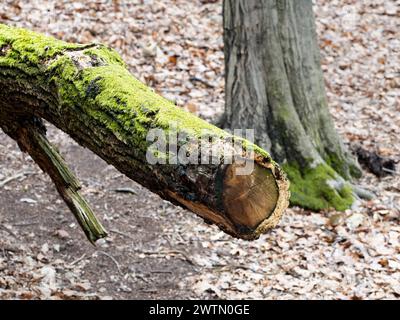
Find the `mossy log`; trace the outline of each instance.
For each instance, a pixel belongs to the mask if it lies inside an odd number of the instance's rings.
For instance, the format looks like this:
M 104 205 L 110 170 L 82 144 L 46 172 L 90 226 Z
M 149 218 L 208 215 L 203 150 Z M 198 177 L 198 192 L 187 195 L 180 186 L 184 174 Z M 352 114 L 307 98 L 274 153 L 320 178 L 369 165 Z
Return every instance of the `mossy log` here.
M 234 236 L 245 239 L 254 239 L 271 227 L 275 226 L 288 203 L 288 182 L 282 170 L 271 158 L 267 152 L 246 140 L 232 135 L 179 108 L 153 91 L 130 74 L 120 56 L 114 51 L 100 44 L 70 44 L 26 30 L 0 24 L 0 126 L 4 132 L 17 141 L 22 150 L 28 152 L 43 170 L 49 174 L 61 195 L 77 218 L 92 243 L 106 234 L 103 227 L 97 221 L 86 202 L 79 194 L 79 184 L 54 147 L 46 140 L 43 118 L 68 134 L 81 145 L 89 149 L 130 178 L 175 204 L 191 210 L 209 222 L 217 224 L 224 231 Z M 204 149 L 217 149 L 213 164 L 170 164 L 150 163 L 146 157 L 150 143 L 147 139 L 150 128 L 161 130 L 169 138 L 172 133 L 183 134 L 194 140 L 199 139 L 206 129 L 214 137 Z M 230 149 L 234 159 L 253 161 L 255 169 L 248 175 L 237 175 L 236 170 L 242 165 L 236 160 L 229 164 L 224 162 L 222 151 L 231 140 L 239 141 L 244 150 L 239 153 L 235 148 Z M 161 159 L 169 159 L 172 155 L 170 149 L 156 156 Z M 183 141 L 175 141 L 177 150 L 184 147 Z M 174 143 L 168 139 L 169 146 Z M 171 122 L 176 125 L 171 129 Z

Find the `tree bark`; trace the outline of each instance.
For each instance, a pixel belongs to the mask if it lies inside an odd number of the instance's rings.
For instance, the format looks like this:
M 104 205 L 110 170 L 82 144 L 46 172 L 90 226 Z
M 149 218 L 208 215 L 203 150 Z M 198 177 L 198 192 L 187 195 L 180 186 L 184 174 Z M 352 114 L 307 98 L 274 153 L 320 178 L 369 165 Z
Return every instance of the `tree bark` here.
M 226 105 L 222 125 L 226 128 L 254 128 L 256 133 L 255 142 L 270 152 L 286 171 L 291 182 L 291 204 L 317 210 L 332 207 L 342 211 L 351 205 L 356 196 L 347 180 L 354 176 L 360 176 L 361 172 L 358 165 L 346 149 L 336 131 L 328 108 L 325 91 L 311 0 L 224 0 L 224 35 L 226 70 Z
M 27 151 L 39 165 L 53 180 L 59 192 L 79 221 L 89 239 L 93 241 L 105 235 L 105 231 L 97 221 L 86 202 L 78 193 L 79 185 L 56 150 L 46 139 L 44 126 L 41 119 L 45 119 L 68 134 L 81 145 L 88 148 L 129 177 L 167 200 L 190 210 L 234 236 L 246 239 L 254 239 L 271 227 L 275 226 L 288 203 L 288 183 L 283 172 L 267 152 L 246 140 L 233 136 L 178 108 L 133 77 L 126 69 L 124 64 L 116 52 L 99 44 L 83 45 L 69 44 L 22 29 L 0 25 L 0 128 L 18 142 L 23 151 Z M 150 154 L 159 161 L 174 158 L 182 150 L 197 155 L 197 159 L 212 149 L 212 164 L 154 163 L 148 161 L 149 149 L 153 141 L 147 141 L 150 129 L 159 129 L 167 139 L 167 150 L 157 150 Z M 254 161 L 254 170 L 248 175 L 238 175 L 237 171 L 247 162 Z M 198 144 L 204 131 L 211 137 L 206 144 Z M 238 142 L 244 149 L 240 151 L 231 147 L 230 141 Z M 189 137 L 190 143 L 172 138 L 177 135 Z M 226 150 L 234 159 L 232 163 L 225 162 Z

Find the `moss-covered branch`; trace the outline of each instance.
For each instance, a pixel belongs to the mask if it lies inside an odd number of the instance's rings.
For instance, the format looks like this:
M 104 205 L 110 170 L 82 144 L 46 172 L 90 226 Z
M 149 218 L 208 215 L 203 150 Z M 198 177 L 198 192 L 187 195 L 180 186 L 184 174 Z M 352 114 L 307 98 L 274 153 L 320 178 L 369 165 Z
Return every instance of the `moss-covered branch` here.
M 275 226 L 288 203 L 288 183 L 283 172 L 265 151 L 245 140 L 231 135 L 179 108 L 157 94 L 130 74 L 124 63 L 116 52 L 100 44 L 83 45 L 67 43 L 29 31 L 0 24 L 0 125 L 7 134 L 11 124 L 43 118 L 68 134 L 80 144 L 88 148 L 129 177 L 168 200 L 193 211 L 208 221 L 215 223 L 225 231 L 235 236 L 252 240 L 269 228 Z M 175 143 L 168 138 L 175 134 L 187 136 L 192 142 L 200 139 L 205 130 L 213 137 L 207 145 L 200 148 L 216 150 L 212 164 L 164 164 L 148 162 L 146 156 L 150 143 L 146 140 L 151 129 L 159 129 L 167 139 L 168 147 Z M 237 163 L 228 164 L 224 163 L 225 150 L 230 140 L 239 141 L 244 148 L 244 152 L 231 151 L 233 158 L 240 157 L 255 162 L 255 169 L 248 176 L 236 176 Z M 169 149 L 155 152 L 158 159 L 169 159 L 174 156 Z M 176 147 L 178 151 L 188 145 L 178 139 Z

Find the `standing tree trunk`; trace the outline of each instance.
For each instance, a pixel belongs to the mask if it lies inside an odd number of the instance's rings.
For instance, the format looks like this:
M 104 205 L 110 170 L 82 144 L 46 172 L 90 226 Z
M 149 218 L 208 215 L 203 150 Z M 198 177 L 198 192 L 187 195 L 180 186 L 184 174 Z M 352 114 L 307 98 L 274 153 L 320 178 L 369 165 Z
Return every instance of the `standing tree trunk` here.
M 353 202 L 355 194 L 347 180 L 361 175 L 360 167 L 344 147 L 336 131 L 328 109 L 322 71 L 320 65 L 320 57 L 311 0 L 224 0 L 224 33 L 226 72 L 226 107 L 222 123 L 225 128 L 255 128 L 256 143 L 270 152 L 283 166 L 291 182 L 292 204 L 316 210 L 331 207 L 341 210 L 348 208 Z

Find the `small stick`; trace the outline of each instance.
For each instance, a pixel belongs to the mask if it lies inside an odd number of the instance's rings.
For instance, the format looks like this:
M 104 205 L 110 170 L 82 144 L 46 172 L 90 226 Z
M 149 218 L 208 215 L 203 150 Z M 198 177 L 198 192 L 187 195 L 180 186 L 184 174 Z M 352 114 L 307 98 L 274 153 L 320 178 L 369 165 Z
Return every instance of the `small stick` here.
M 81 261 L 86 257 L 86 253 L 84 253 L 81 257 L 72 262 L 72 263 L 67 266 L 70 267 L 71 267 Z
M 121 235 L 133 240 L 133 238 L 129 235 L 120 231 L 116 229 L 110 229 L 109 231 L 113 233 Z
M 97 253 L 99 253 L 103 255 L 108 257 L 109 258 L 113 261 L 117 268 L 119 273 L 122 275 L 122 272 L 120 266 L 118 262 L 114 257 L 107 253 L 103 251 L 97 251 Z
M 184 259 L 186 261 L 191 264 L 191 265 L 196 266 L 196 263 L 184 252 L 177 250 L 170 250 L 152 251 L 137 250 L 137 249 L 134 251 L 147 255 L 181 255 Z
M 383 171 L 387 172 L 392 174 L 399 175 L 400 173 L 397 172 L 393 170 L 383 167 L 382 170 Z
M 35 174 L 37 172 L 26 171 L 25 172 L 21 172 L 16 174 L 12 176 L 7 178 L 4 180 L 0 182 L 0 187 L 4 187 L 7 184 L 12 181 L 26 176 L 31 174 Z
M 40 222 L 34 221 L 30 222 L 28 222 L 13 224 L 13 226 L 20 227 L 22 227 L 34 225 L 38 224 Z
M 206 87 L 210 88 L 214 88 L 216 87 L 212 84 L 211 84 L 205 80 L 197 77 L 191 77 L 189 80 L 192 82 L 196 82 L 196 81 L 201 83 L 205 85 Z
M 132 188 L 117 188 L 112 191 L 114 191 L 120 193 L 130 193 L 135 195 L 138 193 Z
M 5 231 L 15 238 L 17 238 L 17 235 L 10 229 L 3 225 L 0 225 L 0 229 L 4 230 Z

